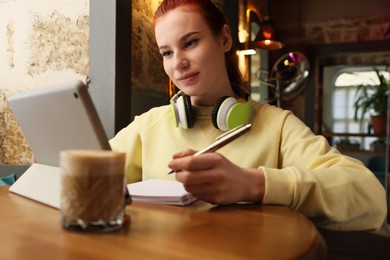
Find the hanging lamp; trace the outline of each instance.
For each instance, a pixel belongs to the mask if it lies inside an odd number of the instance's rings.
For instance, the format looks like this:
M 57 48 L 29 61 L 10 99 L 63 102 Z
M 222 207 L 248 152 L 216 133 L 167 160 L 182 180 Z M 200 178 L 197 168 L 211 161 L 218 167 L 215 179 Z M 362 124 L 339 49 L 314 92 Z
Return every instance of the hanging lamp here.
M 256 48 L 264 49 L 269 50 L 275 50 L 280 49 L 284 47 L 284 45 L 279 38 L 276 32 L 275 26 L 268 16 L 265 16 L 264 20 L 260 23 L 260 29 L 255 39 L 252 43 L 252 46 Z

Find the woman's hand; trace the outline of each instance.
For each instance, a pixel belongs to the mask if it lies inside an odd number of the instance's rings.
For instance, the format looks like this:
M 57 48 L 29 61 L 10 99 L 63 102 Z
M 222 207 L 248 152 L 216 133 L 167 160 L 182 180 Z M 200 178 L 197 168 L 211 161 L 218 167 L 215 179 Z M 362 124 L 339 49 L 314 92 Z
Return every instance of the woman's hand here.
M 185 189 L 199 199 L 208 202 L 218 204 L 229 204 L 242 201 L 253 202 L 261 202 L 264 196 L 265 186 L 264 173 L 259 169 L 242 168 L 234 164 L 219 153 L 208 153 L 197 156 L 191 156 L 196 152 L 192 150 L 186 150 L 173 155 L 173 159 L 168 166 L 172 169 L 176 171 L 176 179 L 184 184 Z

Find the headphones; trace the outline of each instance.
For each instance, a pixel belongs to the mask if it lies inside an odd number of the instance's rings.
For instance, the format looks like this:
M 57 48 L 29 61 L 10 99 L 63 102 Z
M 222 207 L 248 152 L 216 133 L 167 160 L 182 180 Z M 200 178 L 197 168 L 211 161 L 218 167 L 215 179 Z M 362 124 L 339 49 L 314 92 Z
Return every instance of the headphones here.
M 223 131 L 228 131 L 240 125 L 247 123 L 251 120 L 252 109 L 250 94 L 245 90 L 245 94 L 246 102 L 239 102 L 235 97 L 224 96 L 219 99 L 214 106 L 211 113 L 211 119 L 214 127 Z M 194 127 L 195 120 L 192 108 L 190 97 L 186 95 L 181 91 L 180 91 L 172 97 L 170 101 L 171 107 L 173 111 L 176 127 L 180 126 L 186 129 Z

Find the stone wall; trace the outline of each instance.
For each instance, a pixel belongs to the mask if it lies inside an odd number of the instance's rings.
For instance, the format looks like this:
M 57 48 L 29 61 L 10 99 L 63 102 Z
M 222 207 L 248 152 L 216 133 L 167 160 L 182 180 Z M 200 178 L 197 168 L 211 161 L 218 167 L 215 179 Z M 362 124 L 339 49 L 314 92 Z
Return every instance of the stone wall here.
M 72 79 L 85 80 L 88 74 L 89 24 L 89 0 L 63 0 L 59 1 L 43 0 L 0 0 L 0 7 L 0 164 L 29 164 L 31 159 L 31 152 L 11 112 L 7 99 L 10 95 L 62 81 Z
M 350 1 L 328 0 L 274 0 L 268 1 L 270 17 L 274 20 L 277 30 L 280 34 L 282 40 L 288 44 L 306 44 L 310 45 L 317 44 L 324 44 L 383 40 L 389 37 L 388 35 L 390 26 L 390 6 L 388 0 L 358 0 Z
M 386 15 L 377 15 L 365 17 L 353 18 L 343 18 L 336 20 L 326 21 L 300 25 L 302 27 L 286 29 L 280 29 L 280 34 L 287 44 L 296 45 L 303 44 L 307 45 L 322 44 L 345 43 L 367 41 L 378 41 L 388 39 L 390 39 L 390 14 Z

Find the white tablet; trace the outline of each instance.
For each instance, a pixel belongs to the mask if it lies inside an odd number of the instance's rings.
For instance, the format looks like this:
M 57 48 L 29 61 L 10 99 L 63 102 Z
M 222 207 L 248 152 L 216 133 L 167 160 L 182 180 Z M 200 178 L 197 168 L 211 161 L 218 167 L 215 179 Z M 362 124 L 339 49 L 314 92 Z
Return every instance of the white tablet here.
M 88 87 L 79 80 L 74 80 L 68 82 L 36 89 L 26 92 L 13 95 L 9 97 L 9 102 L 14 115 L 33 153 L 37 163 L 53 166 L 59 166 L 59 154 L 61 150 L 78 149 L 100 149 L 109 150 L 110 148 L 105 132 L 91 98 L 88 91 Z

